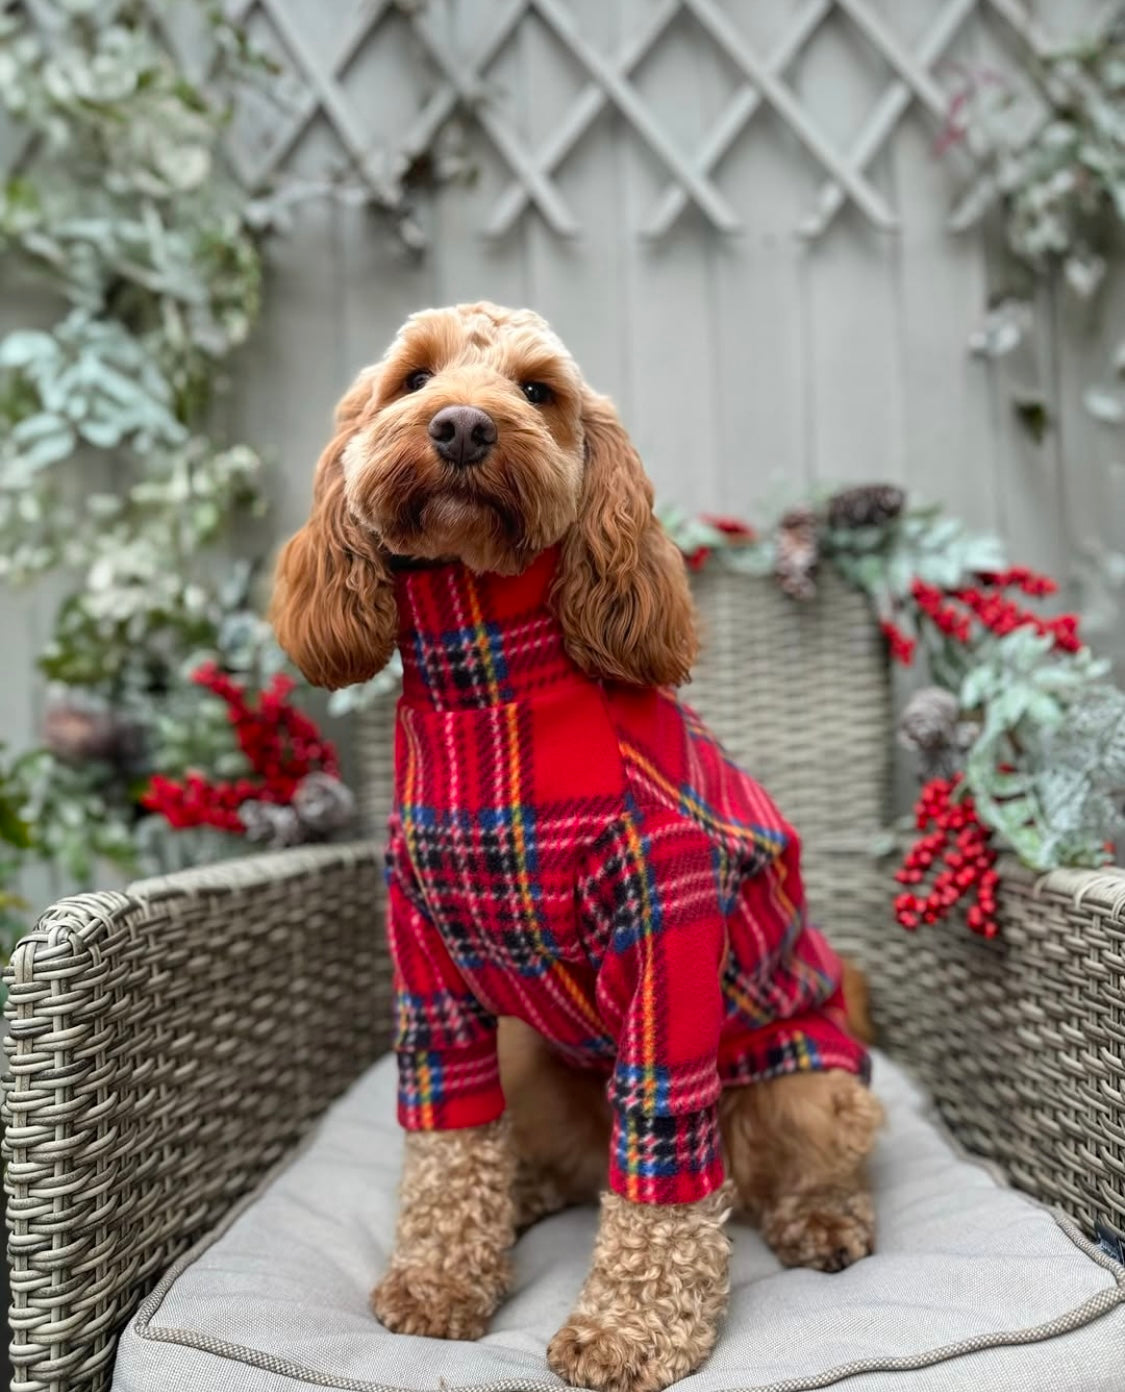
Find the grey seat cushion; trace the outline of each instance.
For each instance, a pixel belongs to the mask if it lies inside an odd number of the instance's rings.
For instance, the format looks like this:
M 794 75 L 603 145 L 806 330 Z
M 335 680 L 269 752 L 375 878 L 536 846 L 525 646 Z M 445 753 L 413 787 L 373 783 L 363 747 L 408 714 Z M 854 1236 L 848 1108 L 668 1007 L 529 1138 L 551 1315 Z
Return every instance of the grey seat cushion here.
M 873 1167 L 878 1220 L 878 1254 L 837 1275 L 782 1269 L 754 1230 L 735 1223 L 734 1286 L 730 1314 L 715 1354 L 703 1371 L 679 1385 L 693 1392 L 790 1392 L 841 1384 L 847 1392 L 1068 1392 L 1119 1392 L 1125 1384 L 1125 1270 L 1092 1248 L 1071 1227 L 957 1153 L 930 1119 L 926 1099 L 899 1070 L 879 1056 L 873 1083 L 890 1115 Z M 457 1344 L 388 1334 L 369 1313 L 366 1294 L 386 1262 L 393 1231 L 401 1142 L 394 1118 L 394 1065 L 386 1059 L 330 1109 L 308 1144 L 220 1228 L 169 1272 L 122 1337 L 113 1381 L 114 1392 L 295 1392 L 302 1386 L 358 1389 L 505 1389 L 541 1392 L 561 1386 L 547 1368 L 543 1351 L 577 1294 L 592 1247 L 596 1213 L 582 1209 L 548 1219 L 523 1236 L 516 1253 L 516 1288 L 480 1344 Z

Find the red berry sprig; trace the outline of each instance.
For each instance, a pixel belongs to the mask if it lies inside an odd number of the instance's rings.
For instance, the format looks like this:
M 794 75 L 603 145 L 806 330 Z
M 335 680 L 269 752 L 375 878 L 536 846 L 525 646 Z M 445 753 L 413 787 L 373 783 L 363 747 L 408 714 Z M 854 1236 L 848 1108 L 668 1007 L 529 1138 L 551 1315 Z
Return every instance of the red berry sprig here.
M 888 643 L 891 658 L 906 666 L 911 665 L 916 650 L 916 640 L 907 635 L 893 621 L 885 620 L 880 625 L 881 630 Z
M 164 816 L 174 828 L 205 826 L 237 834 L 246 832 L 237 809 L 249 800 L 285 805 L 291 802 L 300 780 L 316 770 L 338 777 L 338 760 L 334 746 L 322 737 L 314 722 L 287 701 L 295 686 L 290 678 L 278 674 L 258 697 L 256 707 L 251 704 L 244 689 L 213 663 L 206 663 L 193 673 L 192 680 L 225 702 L 238 744 L 247 759 L 255 776 L 236 780 L 211 780 L 193 770 L 181 781 L 154 774 L 140 800 L 143 806 Z
M 757 534 L 754 529 L 742 521 L 730 517 L 704 514 L 701 519 L 726 539 L 721 545 L 726 546 L 745 546 L 756 540 Z M 713 547 L 702 545 L 684 556 L 687 568 L 694 572 L 702 570 L 713 554 Z
M 928 617 L 942 633 L 966 644 L 971 636 L 971 618 L 948 602 L 947 592 L 916 578 L 912 583 L 911 592 L 919 611 Z
M 996 852 L 991 843 L 991 831 L 979 821 L 972 796 L 955 797 L 963 781 L 959 773 L 948 779 L 934 779 L 924 785 L 915 808 L 916 828 L 923 833 L 907 853 L 895 877 L 903 885 L 921 885 L 933 868 L 938 867 L 927 894 L 909 891 L 899 894 L 893 903 L 898 924 L 913 932 L 921 923 L 932 924 L 945 917 L 961 900 L 970 900 L 965 917 L 971 930 L 984 937 L 993 939 L 998 931 L 995 896 L 999 877 L 995 869 Z
M 1036 573 L 1025 567 L 1013 567 L 1004 571 L 979 574 L 977 585 L 945 590 L 916 578 L 911 585 L 911 594 L 918 609 L 944 634 L 963 644 L 971 642 L 974 619 L 987 631 L 1003 636 L 1020 628 L 1032 628 L 1039 635 L 1052 637 L 1056 649 L 1071 653 L 1079 652 L 1083 644 L 1078 632 L 1078 616 L 1070 613 L 1047 619 L 1011 600 L 1002 591 L 1013 587 L 1035 598 L 1055 593 L 1057 585 L 1050 577 Z
M 982 583 L 998 589 L 1017 588 L 1032 597 L 1044 597 L 1054 594 L 1058 588 L 1057 582 L 1051 577 L 1022 566 L 1016 566 L 997 572 L 978 572 L 977 577 Z

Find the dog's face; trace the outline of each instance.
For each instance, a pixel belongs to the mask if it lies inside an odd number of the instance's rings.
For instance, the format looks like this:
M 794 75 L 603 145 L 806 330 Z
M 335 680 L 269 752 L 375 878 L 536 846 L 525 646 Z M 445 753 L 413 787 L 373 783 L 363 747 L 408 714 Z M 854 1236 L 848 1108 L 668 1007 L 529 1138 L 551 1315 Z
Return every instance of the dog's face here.
M 678 684 L 686 679 L 696 647 L 693 610 L 682 559 L 652 513 L 652 487 L 611 402 L 589 390 L 562 344 L 538 315 L 484 303 L 423 312 L 409 319 L 382 361 L 362 372 L 336 408 L 336 432 L 317 464 L 312 514 L 280 554 L 270 615 L 281 644 L 312 683 L 334 688 L 368 679 L 388 661 L 397 637 L 394 558 L 459 561 L 473 570 L 519 574 L 544 548 L 561 544 L 551 600 L 571 658 L 591 676 L 643 685 Z
M 368 373 L 370 397 L 342 457 L 345 495 L 352 515 L 391 553 L 420 559 L 458 559 L 474 570 L 517 574 L 542 550 L 558 542 L 576 521 L 584 469 L 583 384 L 575 363 L 545 322 L 533 311 L 502 311 L 488 305 L 424 311 L 408 320 L 382 362 Z

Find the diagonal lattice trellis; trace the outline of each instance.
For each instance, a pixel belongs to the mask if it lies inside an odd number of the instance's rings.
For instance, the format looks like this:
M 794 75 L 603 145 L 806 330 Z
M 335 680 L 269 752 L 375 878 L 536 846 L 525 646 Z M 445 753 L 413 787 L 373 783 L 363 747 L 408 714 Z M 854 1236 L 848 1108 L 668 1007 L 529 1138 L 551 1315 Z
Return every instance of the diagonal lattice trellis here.
M 638 25 L 614 54 L 604 52 L 583 32 L 566 0 L 506 0 L 472 51 L 458 50 L 425 0 L 364 0 L 349 21 L 339 25 L 329 55 L 303 31 L 288 0 L 228 0 L 228 8 L 241 21 L 254 16 L 271 28 L 301 84 L 300 95 L 281 115 L 254 152 L 232 149 L 236 168 L 247 185 L 258 190 L 277 177 L 315 119 L 325 121 L 339 142 L 353 175 L 377 204 L 400 212 L 405 203 L 403 176 L 430 152 L 443 129 L 454 119 L 473 121 L 508 169 L 508 180 L 486 217 L 485 234 L 500 238 L 532 212 L 562 238 L 582 231 L 556 177 L 594 122 L 605 112 L 613 112 L 662 169 L 665 183 L 639 230 L 651 238 L 663 237 L 690 206 L 721 234 L 739 230 L 739 219 L 716 179 L 718 167 L 760 110 L 771 111 L 821 170 L 820 187 L 798 230 L 807 238 L 821 237 L 849 202 L 877 229 L 894 231 L 897 215 L 867 173 L 910 107 L 918 106 L 937 127 L 945 121 L 949 102 L 933 73 L 968 20 L 981 12 L 997 18 L 1035 55 L 1049 44 L 1021 0 L 933 0 L 933 16 L 914 46 L 908 46 L 871 0 L 795 0 L 787 29 L 768 53 L 759 53 L 717 0 L 649 0 Z M 677 20 L 687 20 L 704 33 L 738 76 L 736 88 L 696 149 L 684 149 L 664 127 L 634 81 L 640 66 L 675 39 L 670 30 Z M 849 24 L 883 60 L 890 78 L 845 149 L 816 122 L 785 77 L 833 14 Z M 531 19 L 541 23 L 586 79 L 541 146 L 534 148 L 494 98 L 492 71 L 497 61 Z M 364 120 L 348 90 L 347 72 L 370 44 L 380 42 L 392 15 L 406 24 L 433 77 L 406 132 L 390 146 Z

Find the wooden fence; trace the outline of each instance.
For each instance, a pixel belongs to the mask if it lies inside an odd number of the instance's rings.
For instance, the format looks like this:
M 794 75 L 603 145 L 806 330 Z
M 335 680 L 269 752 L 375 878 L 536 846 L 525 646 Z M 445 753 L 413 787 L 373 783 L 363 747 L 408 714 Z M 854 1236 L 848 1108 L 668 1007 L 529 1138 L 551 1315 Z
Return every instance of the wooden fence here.
M 1024 353 L 992 363 L 970 357 L 966 344 L 1000 278 L 993 232 L 951 233 L 947 216 L 970 166 L 934 153 L 950 92 L 970 69 L 1019 66 L 1039 46 L 1101 23 L 1105 6 L 1084 0 L 510 0 L 233 0 L 285 74 L 231 129 L 230 156 L 242 179 L 260 188 L 279 178 L 311 195 L 292 204 L 292 229 L 271 241 L 264 319 L 234 372 L 230 424 L 271 458 L 278 534 L 302 518 L 331 406 L 358 367 L 378 355 L 404 315 L 420 306 L 481 298 L 536 307 L 554 323 L 595 385 L 615 396 L 662 496 L 690 508 L 759 518 L 818 484 L 895 480 L 1006 536 L 1012 555 L 1069 577 L 1090 547 L 1125 550 L 1125 458 L 1121 438 L 1082 409 L 1084 387 L 1106 373 L 1125 275 L 1092 305 L 1044 293 L 1035 336 Z M 50 596 L 0 599 L 8 678 L 0 687 L 0 727 L 14 745 L 31 740 L 39 717 L 30 664 L 47 628 Z M 1012 391 L 1041 392 L 1052 423 L 1036 442 L 1013 411 Z

